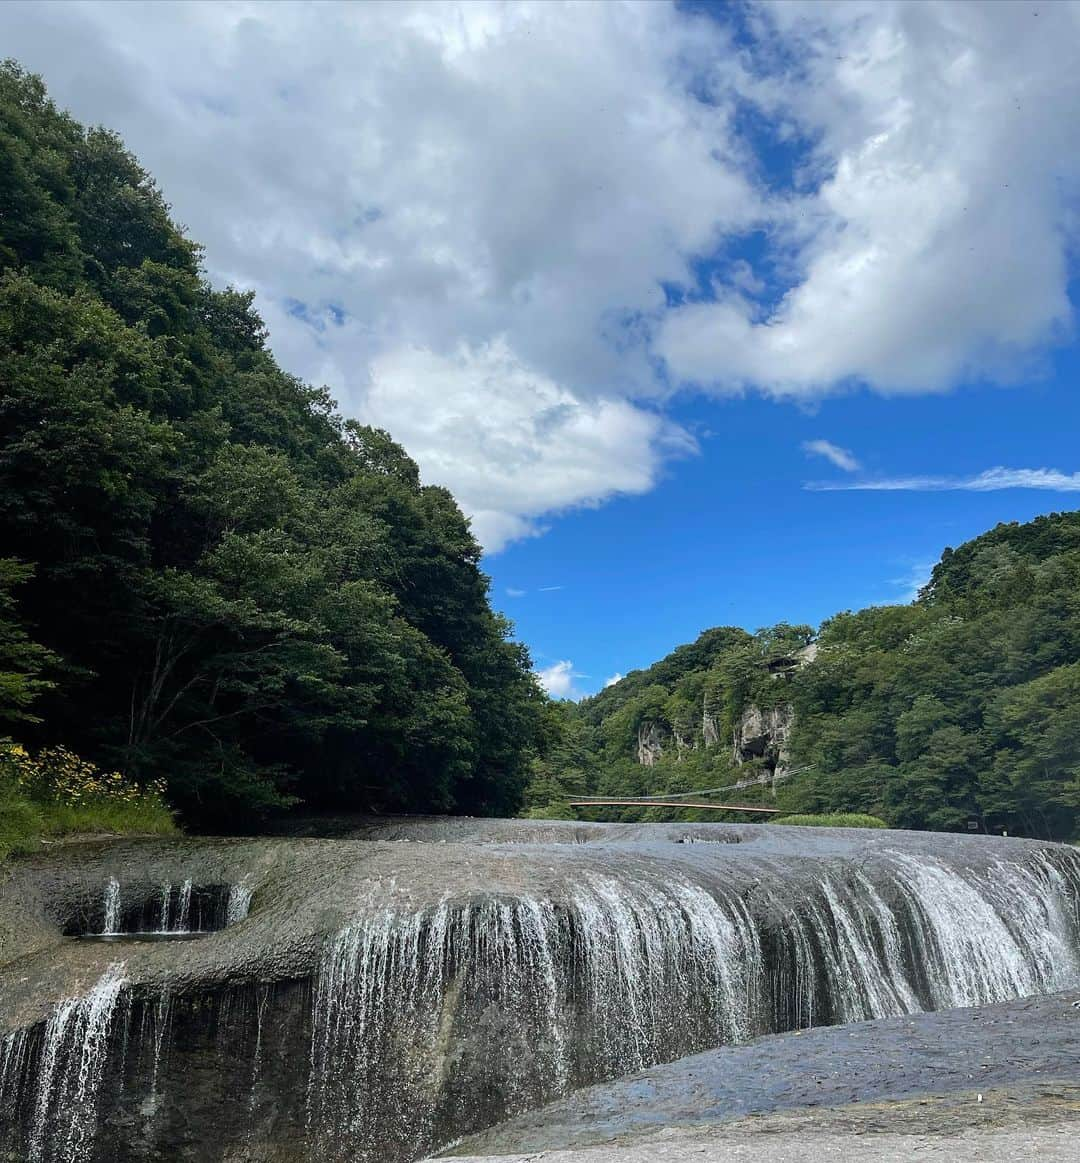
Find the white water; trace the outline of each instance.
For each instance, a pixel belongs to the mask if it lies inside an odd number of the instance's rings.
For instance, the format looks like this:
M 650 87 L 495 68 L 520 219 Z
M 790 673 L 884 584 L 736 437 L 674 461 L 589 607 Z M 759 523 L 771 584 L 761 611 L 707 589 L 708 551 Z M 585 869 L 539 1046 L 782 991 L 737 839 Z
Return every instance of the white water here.
M 113 1016 L 124 985 L 123 965 L 118 963 L 109 967 L 92 989 L 84 997 L 67 999 L 58 1006 L 46 1026 L 38 1071 L 36 1098 L 28 1141 L 30 1163 L 74 1163 L 83 1158 L 96 1130 L 98 1095 L 108 1053 L 108 1040 Z
M 315 990 L 308 1123 L 329 1157 L 344 1125 L 360 1140 L 373 1142 L 402 1111 L 410 1113 L 391 1134 L 426 1142 L 425 1114 L 439 1105 L 449 1066 L 460 1073 L 483 1023 L 491 1024 L 490 1058 L 477 1075 L 501 1094 L 499 1116 L 596 1080 L 627 1074 L 644 1066 L 768 1031 L 992 1002 L 1080 984 L 1076 898 L 1080 880 L 1038 856 L 1030 866 L 1001 862 L 982 872 L 955 869 L 930 858 L 895 854 L 871 873 L 849 865 L 801 884 L 794 903 L 767 884 L 746 893 L 724 883 L 707 884 L 667 871 L 661 876 L 638 868 L 583 873 L 561 906 L 527 896 L 461 904 L 446 901 L 425 913 L 402 915 L 385 906 L 338 933 L 326 947 Z
M 227 900 L 226 915 L 226 925 L 231 926 L 247 918 L 249 911 L 252 895 L 252 889 L 242 882 L 230 886 Z
M 120 911 L 120 885 L 116 877 L 110 877 L 105 886 L 103 902 L 104 906 L 104 916 L 103 935 L 114 935 L 119 933 Z
M 863 866 L 842 860 L 738 864 L 708 855 L 675 861 L 599 852 L 576 865 L 560 893 L 451 897 L 419 911 L 392 882 L 375 882 L 355 904 L 355 921 L 327 939 L 312 992 L 306 1114 L 312 1158 L 379 1161 L 408 1158 L 436 1144 L 450 1125 L 466 1130 L 546 1101 L 577 1086 L 633 1072 L 643 1066 L 772 1031 L 988 1002 L 1080 985 L 1080 860 L 1034 852 L 977 866 L 887 851 Z M 20 1087 L 30 1090 L 27 1158 L 74 1163 L 92 1140 L 123 971 L 114 965 L 84 998 L 62 1002 L 40 1036 L 19 1031 L 0 1044 L 0 1109 Z M 156 1008 L 143 1007 L 145 1053 L 133 1077 L 149 1118 L 168 1083 L 172 1003 L 164 994 Z M 251 1013 L 247 1100 L 229 1118 L 254 1117 L 256 1086 L 270 1079 L 273 1025 L 264 1025 L 273 990 L 264 986 Z M 191 881 L 161 887 L 160 925 L 171 932 L 192 921 Z M 238 883 L 223 902 L 229 925 L 246 917 L 251 890 Z M 107 926 L 119 927 L 120 887 L 113 878 L 106 887 Z M 223 1010 L 217 1028 L 232 1028 Z

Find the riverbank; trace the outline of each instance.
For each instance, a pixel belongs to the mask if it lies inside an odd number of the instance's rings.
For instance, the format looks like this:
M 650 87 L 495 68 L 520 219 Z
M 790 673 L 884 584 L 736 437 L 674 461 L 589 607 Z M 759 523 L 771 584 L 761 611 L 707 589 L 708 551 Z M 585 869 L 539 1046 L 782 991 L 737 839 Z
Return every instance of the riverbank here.
M 1080 991 L 1065 994 L 764 1037 L 746 1045 L 725 1047 L 651 1069 L 614 1083 L 596 1086 L 466 1140 L 447 1153 L 461 1162 L 512 1163 L 541 1159 L 549 1163 L 699 1159 L 722 1149 L 724 1158 L 777 1163 L 836 1158 L 872 1161 L 905 1160 L 925 1154 L 951 1159 L 1074 1158 L 1080 1108 Z
M 834 1160 L 846 1163 L 903 1163 L 923 1159 L 947 1160 L 951 1163 L 1014 1163 L 1018 1160 L 1037 1159 L 1042 1163 L 1071 1163 L 1076 1157 L 1076 1136 L 1080 1128 L 1080 1083 L 1050 1082 L 1001 1090 L 889 1103 L 781 1114 L 740 1120 L 723 1126 L 666 1129 L 622 1138 L 590 1147 L 519 1154 L 458 1156 L 458 1163 L 648 1163 L 693 1163 L 722 1158 L 725 1163 L 819 1163 Z

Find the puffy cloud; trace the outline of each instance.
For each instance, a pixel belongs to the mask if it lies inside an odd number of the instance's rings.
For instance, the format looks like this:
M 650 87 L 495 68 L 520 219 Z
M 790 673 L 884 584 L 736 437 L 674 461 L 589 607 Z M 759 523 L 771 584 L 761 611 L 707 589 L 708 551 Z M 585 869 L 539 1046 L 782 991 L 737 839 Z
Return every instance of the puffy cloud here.
M 648 349 L 649 326 L 666 301 L 661 283 L 687 280 L 692 256 L 754 219 L 756 197 L 730 125 L 731 108 L 699 100 L 689 82 L 727 49 L 728 35 L 718 24 L 663 5 L 463 4 L 141 4 L 104 3 L 0 5 L 4 49 L 46 76 L 55 97 L 82 119 L 115 127 L 161 183 L 177 215 L 204 244 L 212 277 L 256 288 L 277 355 L 288 369 L 333 387 L 346 411 L 388 427 L 418 460 L 427 480 L 454 488 L 488 550 L 539 531 L 539 515 L 652 487 L 664 457 L 692 446 L 689 438 L 631 401 L 655 391 L 655 361 Z
M 1011 489 L 1031 489 L 1064 492 L 1080 492 L 1080 472 L 1071 474 L 1048 468 L 1026 469 L 1012 469 L 998 466 L 972 476 L 910 476 L 860 480 L 807 482 L 805 488 L 812 491 L 965 491 L 987 492 Z
M 576 672 L 572 662 L 568 660 L 560 660 L 547 667 L 538 669 L 535 673 L 543 689 L 552 697 L 563 699 L 576 699 L 580 697 L 580 693 L 575 686 L 575 679 L 583 676 Z
M 836 467 L 846 472 L 854 472 L 859 470 L 861 464 L 851 451 L 838 446 L 827 440 L 820 439 L 804 442 L 802 447 L 808 454 L 822 457 L 826 459 Z
M 1075 204 L 1080 188 L 1080 73 L 1073 66 L 1080 26 L 1077 4 L 844 3 L 777 4 L 759 12 L 759 29 L 772 36 L 786 64 L 781 72 L 757 76 L 759 99 L 775 120 L 813 144 L 789 197 L 772 205 L 773 258 L 783 262 L 784 279 L 774 304 L 761 306 L 736 288 L 671 312 L 657 340 L 673 375 L 728 392 L 755 386 L 777 395 L 808 396 L 862 382 L 885 392 L 940 391 L 979 375 L 1006 379 L 1030 370 L 1032 357 L 1071 328 L 1072 314 L 1067 291 L 1069 249 L 1076 236 Z
M 603 685 L 604 689 L 614 685 L 624 677 L 623 673 L 617 672 L 606 680 Z
M 464 3 L 256 4 L 236 3 L 81 4 L 0 4 L 4 50 L 45 75 L 57 100 L 82 120 L 114 126 L 162 184 L 179 217 L 204 244 L 211 277 L 255 289 L 283 366 L 334 389 L 347 412 L 388 427 L 419 461 L 426 480 L 454 488 L 488 550 L 543 530 L 546 515 L 653 487 L 667 459 L 694 446 L 660 411 L 669 394 L 689 385 L 801 398 L 863 383 L 883 391 L 940 391 L 973 376 L 1011 377 L 1027 370 L 1072 324 L 1067 282 L 1080 180 L 1080 71 L 1074 69 L 1080 10 L 1075 3 L 1015 4 L 785 3 L 738 10 L 744 25 L 737 43 L 724 23 L 664 4 Z
M 426 349 L 402 348 L 380 355 L 373 361 L 370 386 L 358 409 L 361 417 L 389 428 L 420 462 L 428 478 L 449 486 L 471 516 L 477 536 L 488 550 L 497 550 L 509 540 L 540 531 L 539 517 L 576 505 L 597 504 L 617 493 L 642 493 L 653 486 L 665 453 L 694 448 L 690 437 L 655 414 L 619 399 L 579 398 L 541 374 L 521 364 L 503 340 L 476 349 L 462 347 L 446 357 Z

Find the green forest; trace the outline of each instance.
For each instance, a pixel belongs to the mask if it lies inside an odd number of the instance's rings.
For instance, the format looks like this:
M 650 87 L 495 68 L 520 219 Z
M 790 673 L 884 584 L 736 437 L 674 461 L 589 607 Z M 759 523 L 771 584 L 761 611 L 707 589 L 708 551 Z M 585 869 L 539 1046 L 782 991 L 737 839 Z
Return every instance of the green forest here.
M 268 811 L 290 807 L 514 814 L 518 808 L 534 750 L 547 721 L 527 653 L 491 608 L 478 545 L 451 494 L 420 483 L 417 466 L 386 433 L 341 417 L 325 390 L 301 382 L 276 365 L 250 293 L 209 286 L 198 247 L 177 227 L 156 184 L 110 131 L 84 128 L 53 106 L 41 81 L 9 61 L 0 71 L 0 732 L 29 750 L 67 748 L 78 760 L 144 789 L 157 786 L 189 825 L 242 828 Z
M 492 610 L 478 545 L 451 494 L 421 483 L 417 466 L 387 433 L 342 417 L 326 392 L 278 368 L 250 293 L 210 286 L 197 247 L 171 219 L 163 194 L 111 131 L 84 128 L 52 104 L 41 81 L 10 62 L 0 69 L 0 737 L 0 855 L 35 827 L 107 829 L 127 821 L 141 830 L 255 828 L 271 813 L 293 810 L 449 812 L 572 818 L 599 812 L 569 807 L 571 797 L 713 792 L 797 814 L 868 813 L 894 826 L 1074 838 L 1080 825 L 1080 513 L 1000 527 L 944 555 L 916 602 L 838 614 L 819 628 L 783 624 L 755 633 L 722 626 L 577 705 L 546 699 L 508 622 Z M 672 818 L 673 808 L 626 809 L 621 818 Z
M 812 634 L 810 627 L 781 625 L 752 635 L 736 628 L 714 628 L 646 670 L 637 671 L 580 705 L 560 704 L 564 737 L 538 765 L 527 795 L 530 815 L 566 815 L 565 800 L 572 795 L 628 796 L 708 789 L 761 777 L 766 783 L 737 791 L 736 803 L 766 803 L 791 813 L 870 813 L 897 827 L 939 830 L 977 830 L 1070 840 L 1080 834 L 1080 513 L 1062 513 L 999 527 L 943 555 L 916 602 L 837 614 Z M 765 757 L 735 756 L 734 733 L 747 710 L 778 710 L 790 727 L 785 759 L 790 775 L 773 789 Z M 622 818 L 675 818 L 672 808 L 627 809 Z M 642 737 L 662 750 L 650 767 L 638 761 Z M 817 651 L 800 663 L 796 655 L 813 639 Z M 711 811 L 695 818 L 724 819 Z

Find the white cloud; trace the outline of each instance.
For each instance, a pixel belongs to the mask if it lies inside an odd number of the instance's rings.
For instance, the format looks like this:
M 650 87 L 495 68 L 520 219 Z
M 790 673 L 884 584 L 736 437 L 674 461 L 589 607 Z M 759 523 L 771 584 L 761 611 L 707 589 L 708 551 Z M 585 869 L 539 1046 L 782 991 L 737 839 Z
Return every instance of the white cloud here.
M 512 598 L 519 598 L 525 596 L 527 592 L 526 590 L 512 587 L 506 587 L 506 594 Z
M 453 488 L 488 550 L 543 531 L 549 514 L 653 488 L 668 458 L 693 450 L 691 437 L 663 418 L 662 403 L 683 385 L 803 398 L 864 383 L 884 392 L 941 391 L 976 375 L 1007 379 L 1028 371 L 1073 324 L 1067 289 L 1080 193 L 1080 7 L 1073 3 L 1030 5 L 873 2 L 762 5 L 746 10 L 752 42 L 676 5 L 525 3 L 208 4 L 88 2 L 0 4 L 3 49 L 46 77 L 57 100 L 83 121 L 115 127 L 160 182 L 178 217 L 205 246 L 211 277 L 256 289 L 282 365 L 335 391 L 347 412 L 388 428 L 419 461 L 426 480 Z M 793 181 L 779 181 L 759 136 L 764 123 L 797 155 Z M 754 262 L 729 245 L 754 236 Z
M 760 102 L 778 120 L 817 143 L 790 197 L 771 206 L 774 255 L 784 263 L 784 283 L 777 304 L 763 311 L 736 289 L 712 302 L 690 303 L 664 320 L 658 343 L 674 375 L 728 391 L 754 386 L 777 395 L 813 395 L 863 381 L 885 392 L 945 390 L 964 378 L 1011 378 L 1030 369 L 1032 359 L 1072 326 L 1067 290 L 1069 249 L 1076 241 L 1075 205 L 1080 187 L 1080 72 L 1074 67 L 1080 20 L 1077 4 L 886 3 L 846 0 L 840 3 L 774 4 L 757 11 L 763 45 L 770 36 L 788 66 L 783 73 L 760 72 L 755 76 Z
M 535 672 L 542 687 L 551 697 L 563 699 L 576 699 L 581 697 L 581 692 L 575 687 L 575 680 L 584 676 L 575 672 L 573 664 L 570 660 L 560 660 L 547 667 L 541 668 Z
M 114 126 L 160 182 L 178 217 L 205 246 L 212 277 L 255 288 L 283 366 L 332 387 L 347 412 L 386 426 L 418 460 L 426 480 L 453 488 L 488 550 L 542 530 L 541 515 L 652 488 L 665 458 L 693 447 L 689 436 L 632 401 L 657 386 L 647 333 L 665 301 L 661 281 L 685 281 L 692 256 L 753 219 L 756 194 L 738 156 L 728 108 L 702 102 L 687 86 L 728 43 L 721 27 L 665 5 L 364 3 L 363 4 L 0 4 L 3 48 L 46 76 L 55 97 L 83 120 Z
M 581 398 L 517 360 L 503 339 L 478 348 L 462 347 L 447 356 L 417 348 L 400 348 L 374 358 L 369 388 L 358 409 L 361 418 L 387 427 L 417 458 L 428 477 L 448 486 L 462 503 L 482 544 L 492 552 L 510 540 L 538 532 L 541 516 L 574 506 L 598 504 L 616 494 L 644 493 L 653 486 L 665 455 L 694 448 L 691 438 L 656 414 L 620 399 Z
M 539 587 L 539 592 L 554 592 L 563 590 L 565 587 L 562 585 L 554 585 L 548 586 Z
M 603 685 L 604 689 L 614 685 L 624 677 L 623 673 L 617 672 L 606 680 Z
M 838 446 L 826 440 L 821 439 L 804 442 L 802 446 L 805 452 L 825 458 L 836 467 L 846 472 L 854 472 L 860 470 L 861 464 L 851 451 Z
M 1021 469 L 994 467 L 973 476 L 915 476 L 846 481 L 824 481 L 806 482 L 805 488 L 811 491 L 965 491 L 987 492 L 1011 489 L 1029 489 L 1066 492 L 1080 492 L 1080 472 L 1070 474 L 1049 468 Z

